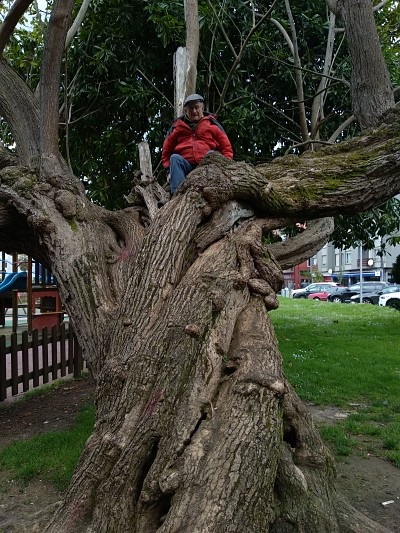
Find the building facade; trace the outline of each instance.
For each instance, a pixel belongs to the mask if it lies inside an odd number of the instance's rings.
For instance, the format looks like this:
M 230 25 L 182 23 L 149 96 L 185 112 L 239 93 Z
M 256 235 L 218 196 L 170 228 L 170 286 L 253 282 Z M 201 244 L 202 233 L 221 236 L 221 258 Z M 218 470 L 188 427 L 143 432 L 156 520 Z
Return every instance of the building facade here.
M 334 281 L 346 286 L 359 282 L 360 280 L 367 281 L 382 281 L 391 282 L 391 271 L 393 264 L 400 253 L 400 245 L 392 246 L 387 246 L 383 256 L 378 255 L 381 249 L 380 245 L 380 241 L 376 241 L 374 250 L 364 250 L 361 246 L 347 249 L 339 249 L 328 243 L 313 257 L 309 260 L 308 264 L 311 272 L 318 272 L 327 281 Z

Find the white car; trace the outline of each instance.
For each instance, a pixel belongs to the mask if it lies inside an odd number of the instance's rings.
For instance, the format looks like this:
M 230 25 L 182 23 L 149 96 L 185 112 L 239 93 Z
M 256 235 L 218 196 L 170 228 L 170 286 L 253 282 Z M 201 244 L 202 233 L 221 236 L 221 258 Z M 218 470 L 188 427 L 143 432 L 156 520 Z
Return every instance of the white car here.
M 329 282 L 318 282 L 307 285 L 306 287 L 298 289 L 295 289 L 291 291 L 291 295 L 296 294 L 302 292 L 306 293 L 317 292 L 322 292 L 327 286 L 332 287 L 337 287 L 339 283 Z
M 383 306 L 392 307 L 397 309 L 400 310 L 400 292 L 391 292 L 393 293 L 383 294 L 379 297 L 379 306 Z

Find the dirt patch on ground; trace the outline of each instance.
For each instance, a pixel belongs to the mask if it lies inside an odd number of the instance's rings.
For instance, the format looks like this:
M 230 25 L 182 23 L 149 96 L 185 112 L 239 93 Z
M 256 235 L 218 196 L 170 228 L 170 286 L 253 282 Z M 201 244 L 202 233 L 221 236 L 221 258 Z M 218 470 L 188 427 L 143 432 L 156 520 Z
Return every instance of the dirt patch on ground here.
M 55 389 L 51 389 L 45 393 L 22 401 L 14 401 L 5 405 L 0 410 L 0 449 L 17 440 L 26 439 L 34 435 L 48 431 L 68 429 L 72 426 L 79 411 L 85 406 L 93 402 L 94 392 L 93 381 L 89 378 L 78 380 L 68 380 Z M 55 510 L 60 501 L 61 494 L 52 484 L 41 480 L 36 480 L 26 484 L 19 483 L 13 479 L 12 473 L 0 476 L 0 533 L 41 533 Z
M 22 402 L 16 402 L 0 410 L 0 449 L 15 440 L 24 439 L 36 434 L 51 430 L 71 427 L 79 410 L 93 400 L 93 384 L 90 379 L 66 382 L 56 389 Z M 400 532 L 400 470 L 388 462 L 372 456 L 365 458 L 355 456 L 337 464 L 338 487 L 356 508 L 392 532 Z M 38 480 L 23 486 L 13 480 L 12 475 L 5 475 L 0 480 L 0 533 L 40 533 L 58 505 L 61 495 L 51 484 Z M 323 409 L 308 406 L 315 422 L 334 422 L 343 418 L 346 414 L 334 408 Z
M 364 457 L 353 455 L 352 457 L 341 460 L 337 463 L 337 486 L 345 495 L 355 508 L 370 518 L 393 532 L 400 532 L 400 469 L 387 461 L 371 455 Z M 322 407 L 311 405 L 307 405 L 309 411 L 313 418 L 315 423 L 332 424 L 344 419 L 362 406 L 355 404 L 350 406 L 348 411 L 343 411 L 333 407 Z
M 25 439 L 42 432 L 70 428 L 73 423 L 78 412 L 86 405 L 93 401 L 94 386 L 90 377 L 77 380 L 67 380 L 55 388 L 50 388 L 45 392 L 22 401 L 15 400 L 4 404 L 0 410 L 0 449 L 15 440 Z
M 400 532 L 400 470 L 387 461 L 371 456 L 365 458 L 355 456 L 337 464 L 338 486 L 355 508 L 375 521 L 384 526 L 391 532 Z

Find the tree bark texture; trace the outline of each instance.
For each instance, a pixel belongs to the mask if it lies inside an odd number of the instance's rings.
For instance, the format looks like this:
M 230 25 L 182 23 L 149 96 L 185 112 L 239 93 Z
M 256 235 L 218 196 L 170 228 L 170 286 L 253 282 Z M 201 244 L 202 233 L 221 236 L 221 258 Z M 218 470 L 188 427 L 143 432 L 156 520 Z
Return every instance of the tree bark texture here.
M 338 0 L 337 7 L 343 20 L 352 62 L 351 87 L 352 104 L 354 113 L 362 129 L 370 127 L 375 127 L 379 124 L 381 115 L 394 106 L 393 90 L 388 70 L 382 54 L 373 13 L 373 2 L 369 0 Z
M 3 116 L 6 117 L 14 134 L 15 139 L 18 146 L 18 161 L 20 165 L 30 166 L 38 163 L 39 151 L 39 104 L 25 82 L 18 75 L 7 63 L 4 59 L 0 58 L 0 76 L 1 80 L 0 89 L 0 109 Z
M 54 6 L 51 13 L 51 19 L 48 26 L 45 44 L 43 61 L 40 80 L 40 137 L 41 169 L 44 174 L 61 173 L 66 166 L 59 152 L 59 101 L 61 64 L 69 25 L 70 14 L 74 4 L 74 0 L 55 0 Z
M 196 93 L 197 77 L 197 60 L 199 51 L 200 39 L 199 25 L 198 6 L 197 0 L 184 0 L 184 8 L 186 32 L 186 43 L 185 47 L 179 47 L 174 55 L 174 108 L 176 117 L 183 115 L 183 104 L 185 97 L 192 93 Z

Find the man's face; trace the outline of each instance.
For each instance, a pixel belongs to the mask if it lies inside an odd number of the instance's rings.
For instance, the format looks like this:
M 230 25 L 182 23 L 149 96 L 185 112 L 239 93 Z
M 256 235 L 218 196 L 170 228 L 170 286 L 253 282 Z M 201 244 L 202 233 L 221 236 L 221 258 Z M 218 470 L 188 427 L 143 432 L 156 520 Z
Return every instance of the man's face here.
M 185 106 L 184 111 L 188 119 L 192 122 L 198 122 L 204 115 L 204 103 L 200 102 L 190 102 Z

